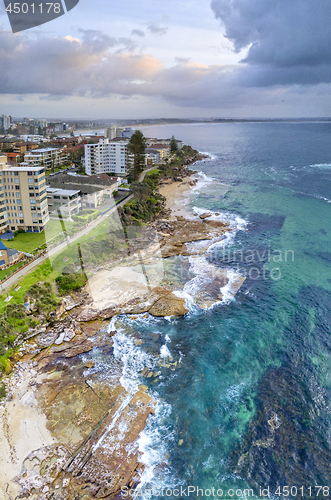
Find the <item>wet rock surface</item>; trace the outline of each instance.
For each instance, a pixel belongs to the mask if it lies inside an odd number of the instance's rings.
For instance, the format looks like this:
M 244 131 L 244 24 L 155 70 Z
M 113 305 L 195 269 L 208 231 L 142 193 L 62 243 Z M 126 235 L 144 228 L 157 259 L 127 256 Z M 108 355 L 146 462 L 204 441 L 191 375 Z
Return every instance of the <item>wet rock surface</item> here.
M 120 362 L 112 356 L 112 336 L 105 330 L 103 324 L 97 321 L 94 325 L 88 323 L 89 340 L 81 331 L 69 342 L 49 345 L 50 339 L 56 339 L 64 325 L 53 325 L 53 330 L 44 333 L 44 339 L 38 339 L 38 346 L 46 342 L 47 346 L 35 355 L 27 348 L 23 362 L 32 362 L 35 373 L 28 386 L 32 387 L 39 408 L 46 417 L 47 427 L 56 444 L 36 449 L 25 458 L 21 472 L 14 479 L 20 487 L 20 495 L 34 499 L 105 498 L 114 496 L 121 488 L 134 480 L 143 467 L 139 462 L 136 441 L 140 433 L 145 427 L 148 416 L 154 411 L 155 403 L 145 391 L 139 389 L 129 394 L 120 383 L 122 368 Z M 102 377 L 93 357 L 87 360 L 80 354 L 87 343 L 93 348 L 97 346 L 98 350 L 109 356 L 109 375 Z M 92 330 L 97 332 L 91 337 Z

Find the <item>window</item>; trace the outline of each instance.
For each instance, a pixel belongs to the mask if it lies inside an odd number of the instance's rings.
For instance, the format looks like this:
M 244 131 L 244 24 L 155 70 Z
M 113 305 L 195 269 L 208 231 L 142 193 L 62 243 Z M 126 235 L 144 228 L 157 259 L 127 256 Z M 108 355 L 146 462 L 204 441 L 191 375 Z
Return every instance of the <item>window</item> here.
M 33 179 L 28 179 L 28 183 L 30 184 L 33 183 Z
M 28 176 L 32 176 L 34 174 L 32 172 L 28 172 Z
M 17 185 L 19 183 L 19 179 L 17 178 L 15 178 L 14 181 Z M 16 174 L 16 173 L 15 172 L 15 174 Z
M 22 214 L 21 212 L 17 215 L 22 218 L 23 216 L 23 212 Z
M 30 199 L 30 204 L 35 204 L 36 202 L 36 200 L 34 199 Z
M 18 172 L 14 172 L 14 176 L 18 176 L 19 175 Z
M 30 198 L 31 197 L 34 197 L 34 193 L 29 193 Z
M 56 196 L 58 195 L 54 196 L 54 199 L 60 199 L 60 196 Z
M 15 186 L 15 190 L 18 191 L 20 190 L 20 186 Z
M 22 219 L 20 219 L 20 224 L 24 224 L 24 220 Z
M 36 207 L 33 206 L 29 208 L 31 208 L 31 211 L 36 211 Z M 32 201 L 32 200 L 31 199 L 31 201 Z

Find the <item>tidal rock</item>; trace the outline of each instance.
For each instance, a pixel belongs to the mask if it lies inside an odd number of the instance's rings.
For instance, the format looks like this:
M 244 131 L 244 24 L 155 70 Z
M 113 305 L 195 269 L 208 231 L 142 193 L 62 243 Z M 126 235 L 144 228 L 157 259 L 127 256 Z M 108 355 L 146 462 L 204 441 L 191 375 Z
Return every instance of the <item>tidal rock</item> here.
M 211 217 L 212 214 L 208 213 L 204 213 L 199 216 L 201 220 L 202 219 L 205 219 L 209 217 Z
M 160 298 L 157 302 L 155 302 L 149 311 L 151 315 L 159 317 L 170 316 L 183 316 L 189 312 L 185 305 L 185 300 L 176 296 L 170 293 L 164 297 Z
M 41 491 L 53 483 L 70 457 L 70 453 L 67 448 L 61 445 L 49 445 L 51 446 L 44 447 L 30 453 L 23 463 L 22 472 L 13 479 L 21 486 L 20 497 L 31 495 L 37 491 Z

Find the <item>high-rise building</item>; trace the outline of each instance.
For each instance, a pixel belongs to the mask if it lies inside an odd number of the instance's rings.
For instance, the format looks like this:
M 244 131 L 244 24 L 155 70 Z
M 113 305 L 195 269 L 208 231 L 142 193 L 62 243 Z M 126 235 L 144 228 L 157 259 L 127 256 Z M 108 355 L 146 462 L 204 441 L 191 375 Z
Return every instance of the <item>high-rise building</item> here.
M 106 139 L 99 139 L 99 143 L 93 144 L 85 144 L 85 168 L 87 175 L 92 175 L 104 173 L 110 173 L 125 177 L 128 164 L 128 139 L 121 138 L 110 141 L 107 137 Z
M 42 128 L 47 128 L 48 123 L 46 119 L 39 119 L 38 122 L 38 126 Z
M 1 118 L 2 122 L 2 128 L 5 130 L 9 129 L 11 127 L 11 123 L 10 116 L 4 115 L 3 114 Z
M 15 231 L 20 229 L 31 232 L 41 232 L 45 227 L 49 219 L 46 189 L 45 171 L 43 167 L 19 166 L 8 166 L 3 161 L 0 165 L 1 187 L 0 210 L 5 207 L 6 211 L 0 212 L 0 230 L 2 232 L 1 222 L 6 219 L 1 219 L 2 214 L 7 217 L 7 222 L 5 230 L 9 228 L 10 230 Z
M 0 234 L 1 234 L 7 231 L 8 225 L 7 207 L 6 200 L 6 196 L 4 183 L 2 175 L 0 175 Z M 2 169 L 6 168 L 7 156 L 3 155 L 5 156 L 0 156 L 0 174 L 2 170 Z
M 113 125 L 106 129 L 106 138 L 110 139 L 111 140 L 115 138 L 116 138 L 116 127 L 117 126 Z

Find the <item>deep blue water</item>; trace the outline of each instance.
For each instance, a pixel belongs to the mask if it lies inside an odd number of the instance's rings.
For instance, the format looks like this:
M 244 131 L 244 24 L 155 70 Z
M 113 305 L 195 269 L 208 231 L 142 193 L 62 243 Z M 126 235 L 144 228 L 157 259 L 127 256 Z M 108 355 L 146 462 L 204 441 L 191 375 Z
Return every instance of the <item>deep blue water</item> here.
M 220 213 L 234 221 L 241 219 L 247 223 L 226 246 L 218 246 L 206 256 L 206 261 L 216 266 L 239 272 L 247 278 L 234 299 L 204 311 L 193 308 L 185 318 L 129 321 L 132 331 L 138 330 L 146 340 L 145 346 L 134 346 L 131 340 L 119 339 L 127 377 L 133 371 L 132 360 L 147 355 L 151 361 L 162 345 L 168 348 L 177 367 L 154 366 L 161 376 L 142 381 L 160 402 L 158 414 L 151 418 L 140 444 L 147 467 L 143 479 L 143 488 L 194 486 L 203 490 L 222 489 L 224 494 L 214 498 L 242 498 L 241 490 L 253 488 L 255 498 L 260 498 L 259 489 L 270 487 L 270 498 L 287 498 L 285 486 L 293 487 L 289 498 L 318 498 L 316 485 L 331 486 L 330 452 L 331 448 L 330 377 L 331 355 L 331 123 L 251 123 L 146 127 L 143 131 L 146 136 L 164 138 L 174 136 L 200 151 L 208 152 L 212 158 L 195 166 L 212 180 L 203 184 L 191 201 L 191 206 Z M 320 490 L 319 498 L 329 498 L 328 489 Z M 160 332 L 159 344 L 148 335 Z M 168 498 L 177 497 L 169 489 Z M 203 497 L 195 492 L 189 498 Z

